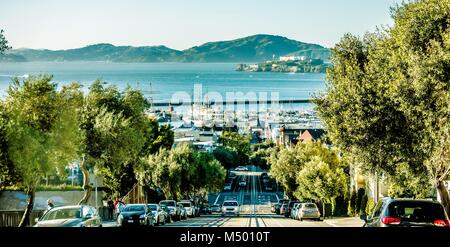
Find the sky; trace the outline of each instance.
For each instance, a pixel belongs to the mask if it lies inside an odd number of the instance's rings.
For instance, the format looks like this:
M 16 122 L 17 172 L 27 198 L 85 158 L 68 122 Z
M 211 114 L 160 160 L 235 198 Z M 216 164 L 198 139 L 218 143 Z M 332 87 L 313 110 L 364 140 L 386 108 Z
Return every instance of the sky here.
M 5 30 L 4 34 L 13 48 L 58 49 L 70 49 L 98 43 L 110 43 L 116 45 L 150 46 L 157 45 L 164 45 L 174 49 L 182 50 L 212 41 L 230 40 L 256 34 L 270 34 L 283 36 L 300 41 L 331 47 L 347 32 L 360 35 L 368 31 L 374 31 L 377 26 L 392 25 L 389 8 L 402 0 L 220 0 L 126 0 L 13 0 L 0 0 L 0 28 Z

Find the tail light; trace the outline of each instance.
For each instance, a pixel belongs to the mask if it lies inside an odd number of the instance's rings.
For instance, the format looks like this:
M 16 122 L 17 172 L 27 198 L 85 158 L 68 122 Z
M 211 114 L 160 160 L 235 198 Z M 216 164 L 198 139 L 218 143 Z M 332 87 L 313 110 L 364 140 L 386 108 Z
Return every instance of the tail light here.
M 448 220 L 436 220 L 432 223 L 436 226 L 445 227 L 450 227 L 450 221 Z
M 401 220 L 400 218 L 390 217 L 382 217 L 381 220 L 382 223 L 387 225 L 394 224 L 398 224 L 402 221 Z

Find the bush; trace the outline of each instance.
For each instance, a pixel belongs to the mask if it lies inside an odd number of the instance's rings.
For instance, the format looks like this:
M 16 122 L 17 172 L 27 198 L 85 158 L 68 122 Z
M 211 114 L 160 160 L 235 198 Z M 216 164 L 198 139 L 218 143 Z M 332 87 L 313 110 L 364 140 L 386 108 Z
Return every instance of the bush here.
M 375 206 L 375 202 L 374 202 L 373 198 L 369 198 L 367 202 L 366 208 L 365 210 L 367 215 L 371 215 Z
M 353 190 L 351 193 L 350 198 L 348 210 L 348 215 L 351 215 L 352 216 L 356 214 L 356 203 L 357 195 L 355 191 Z
M 347 216 L 348 214 L 349 200 L 347 197 L 343 196 L 339 196 L 337 197 L 336 197 L 334 205 L 333 216 Z
M 359 214 L 364 214 L 366 213 L 366 209 L 368 202 L 368 198 L 367 194 L 364 194 L 361 200 L 361 204 Z

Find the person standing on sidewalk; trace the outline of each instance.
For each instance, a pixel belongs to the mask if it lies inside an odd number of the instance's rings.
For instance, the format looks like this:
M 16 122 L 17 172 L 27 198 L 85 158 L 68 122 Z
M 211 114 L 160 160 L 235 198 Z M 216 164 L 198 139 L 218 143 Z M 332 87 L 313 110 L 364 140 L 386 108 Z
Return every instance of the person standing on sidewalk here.
M 107 202 L 108 214 L 108 218 L 109 220 L 113 220 L 114 218 L 114 203 L 110 197 Z

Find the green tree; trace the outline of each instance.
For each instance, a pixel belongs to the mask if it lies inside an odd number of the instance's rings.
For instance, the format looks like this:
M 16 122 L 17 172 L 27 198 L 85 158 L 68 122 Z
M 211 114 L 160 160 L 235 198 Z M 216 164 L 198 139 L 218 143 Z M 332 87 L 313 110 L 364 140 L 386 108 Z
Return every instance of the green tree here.
M 250 144 L 251 140 L 251 136 L 247 135 L 242 135 L 236 132 L 224 131 L 221 136 L 219 140 L 220 143 L 225 147 L 237 153 L 238 159 L 237 164 L 234 164 L 234 166 L 243 165 L 248 165 L 249 163 L 249 157 L 251 153 L 251 146 Z
M 33 208 L 35 192 L 42 178 L 56 170 L 63 172 L 65 167 L 77 157 L 80 141 L 80 133 L 77 127 L 79 123 L 73 112 L 77 110 L 72 97 L 64 92 L 58 92 L 56 83 L 52 83 L 52 77 L 47 75 L 32 76 L 22 81 L 16 78 L 8 89 L 6 99 L 3 103 L 7 119 L 5 128 L 6 134 L 8 158 L 14 167 L 14 171 L 20 179 L 16 181 L 16 185 L 24 189 L 28 196 L 27 205 L 19 226 L 23 227 L 28 225 L 30 214 Z
M 393 9 L 392 14 L 394 21 L 393 27 L 365 36 L 363 40 L 347 34 L 332 50 L 332 67 L 328 70 L 327 77 L 328 83 L 327 92 L 316 100 L 319 115 L 324 121 L 331 138 L 344 152 L 350 153 L 360 161 L 363 169 L 370 173 L 381 172 L 390 177 L 391 181 L 396 181 L 399 164 L 409 170 L 409 174 L 428 177 L 428 183 L 436 188 L 445 207 L 450 213 L 450 198 L 444 184 L 450 172 L 450 157 L 449 153 L 450 133 L 449 111 L 450 99 L 450 57 L 449 40 L 450 0 L 420 0 L 402 4 Z
M 303 169 L 305 165 L 317 156 L 321 158 L 326 164 L 335 164 L 339 163 L 337 155 L 335 151 L 331 151 L 325 146 L 323 146 L 321 142 L 307 142 L 305 143 L 297 143 L 295 147 L 291 148 L 282 148 L 279 152 L 273 153 L 269 160 L 271 165 L 270 170 L 271 175 L 283 186 L 285 193 L 289 196 L 293 196 L 299 185 L 298 186 L 297 174 Z
M 1 54 L 10 49 L 12 48 L 8 45 L 8 42 L 5 37 L 3 33 L 4 33 L 4 30 L 0 29 L 0 54 Z
M 315 156 L 310 161 L 306 163 L 301 171 L 297 173 L 296 180 L 298 186 L 294 194 L 298 198 L 304 200 L 313 200 L 325 203 L 331 203 L 335 207 L 335 199 L 336 197 L 345 195 L 348 185 L 348 178 L 339 163 L 328 163 L 319 156 Z
M 141 92 L 128 88 L 122 93 L 114 86 L 104 87 L 100 81 L 96 81 L 91 86 L 88 94 L 84 97 L 81 116 L 81 128 L 84 134 L 84 143 L 83 158 L 81 164 L 84 179 L 83 186 L 85 193 L 79 204 L 85 204 L 89 199 L 93 187 L 89 184 L 90 167 L 95 167 L 96 172 L 104 178 L 104 182 L 114 193 L 123 194 L 130 190 L 136 182 L 135 175 L 132 171 L 141 161 L 143 150 L 147 141 L 148 128 L 151 128 L 151 122 L 145 117 L 144 112 L 148 104 Z

